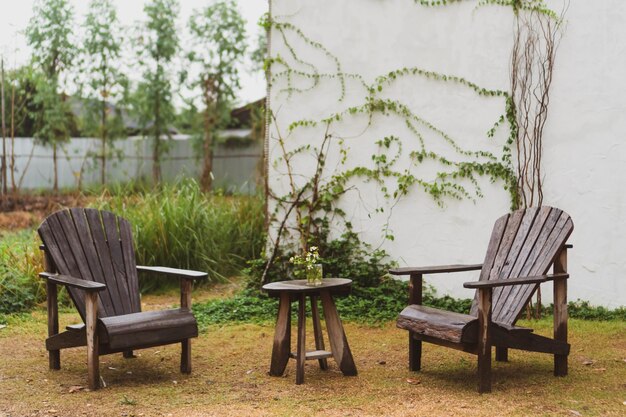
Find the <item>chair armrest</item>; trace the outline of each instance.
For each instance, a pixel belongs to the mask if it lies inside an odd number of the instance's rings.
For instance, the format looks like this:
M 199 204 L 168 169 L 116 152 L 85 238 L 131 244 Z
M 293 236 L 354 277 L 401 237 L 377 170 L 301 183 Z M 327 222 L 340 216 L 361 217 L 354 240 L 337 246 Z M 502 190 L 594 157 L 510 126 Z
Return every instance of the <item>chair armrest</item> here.
M 560 273 L 545 275 L 545 277 L 547 281 L 557 281 L 564 280 L 569 278 L 569 273 L 561 272 L 563 273 Z
M 389 272 L 392 275 L 400 275 L 423 274 L 434 274 L 441 273 L 460 272 L 478 270 L 482 269 L 482 264 L 470 264 L 466 265 L 449 265 L 437 266 L 415 267 L 406 267 L 390 269 Z
M 89 292 L 94 292 L 101 291 L 106 289 L 106 285 L 98 282 L 85 280 L 73 277 L 66 275 L 61 275 L 47 272 L 43 272 L 38 275 L 42 278 L 54 283 L 76 288 Z
M 464 288 L 476 289 L 518 285 L 541 283 L 552 280 L 568 279 L 570 274 L 564 273 L 559 273 L 557 274 L 525 277 L 505 279 L 482 281 L 467 282 L 463 284 Z
M 196 280 L 208 277 L 208 273 L 190 270 L 179 269 L 166 267 L 157 267 L 143 266 L 137 265 L 136 269 L 140 272 L 151 272 L 163 274 L 173 277 L 177 277 L 187 279 Z

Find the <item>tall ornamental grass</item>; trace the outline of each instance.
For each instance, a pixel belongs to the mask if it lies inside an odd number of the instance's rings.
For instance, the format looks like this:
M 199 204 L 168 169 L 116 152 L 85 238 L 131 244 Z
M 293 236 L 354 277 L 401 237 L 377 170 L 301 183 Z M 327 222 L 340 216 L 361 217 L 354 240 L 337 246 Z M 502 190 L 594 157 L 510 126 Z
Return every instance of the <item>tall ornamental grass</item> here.
M 30 230 L 0 236 L 0 314 L 17 312 L 27 310 L 37 303 L 45 300 L 45 287 L 43 282 L 37 277 L 37 273 L 43 269 L 43 257 L 39 250 L 39 241 L 36 233 Z
M 129 220 L 132 225 L 138 264 L 191 269 L 209 272 L 209 282 L 216 282 L 237 274 L 246 266 L 247 260 L 259 258 L 264 242 L 264 225 L 263 202 L 259 197 L 239 196 L 225 196 L 218 194 L 204 194 L 195 180 L 183 180 L 174 185 L 165 185 L 159 189 L 132 194 L 121 192 L 100 197 L 93 205 L 99 208 L 111 211 Z M 142 279 L 142 288 L 149 291 L 167 284 L 157 277 Z
M 174 185 L 163 186 L 156 190 L 138 187 L 134 184 L 104 192 L 97 198 L 91 200 L 90 206 L 111 211 L 129 220 L 133 228 L 133 234 L 138 264 L 200 270 L 209 273 L 209 282 L 216 282 L 241 273 L 248 260 L 260 258 L 264 242 L 264 219 L 262 198 L 246 196 L 228 196 L 202 193 L 194 180 L 183 180 Z M 25 230 L 15 233 L 6 233 L 0 237 L 0 323 L 4 314 L 28 310 L 35 305 L 45 301 L 45 284 L 37 275 L 43 268 L 43 256 L 39 249 L 40 240 L 35 230 Z M 157 276 L 141 275 L 140 280 L 142 292 L 156 291 L 176 285 L 179 281 Z M 62 291 L 61 302 L 68 303 L 68 297 Z

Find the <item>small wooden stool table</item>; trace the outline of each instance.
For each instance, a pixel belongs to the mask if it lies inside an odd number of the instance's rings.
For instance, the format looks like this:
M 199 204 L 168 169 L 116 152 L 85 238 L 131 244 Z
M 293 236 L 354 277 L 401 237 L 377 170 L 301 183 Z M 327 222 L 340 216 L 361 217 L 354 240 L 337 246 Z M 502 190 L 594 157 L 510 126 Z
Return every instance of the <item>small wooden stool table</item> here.
M 349 376 L 357 376 L 357 371 L 344 330 L 333 299 L 333 295 L 348 295 L 351 290 L 352 280 L 339 278 L 324 278 L 322 284 L 317 286 L 306 285 L 306 280 L 298 280 L 275 282 L 264 285 L 263 288 L 270 296 L 279 298 L 279 306 L 273 346 L 270 370 L 270 376 L 282 376 L 290 357 L 296 359 L 296 384 L 302 384 L 304 380 L 304 366 L 305 360 L 318 360 L 321 369 L 328 369 L 327 358 L 333 357 L 344 375 Z M 307 352 L 305 347 L 306 325 L 306 296 L 310 297 L 316 350 Z M 291 301 L 299 301 L 298 318 L 298 336 L 296 353 L 291 353 Z M 317 300 L 321 298 L 328 335 L 332 351 L 325 350 Z

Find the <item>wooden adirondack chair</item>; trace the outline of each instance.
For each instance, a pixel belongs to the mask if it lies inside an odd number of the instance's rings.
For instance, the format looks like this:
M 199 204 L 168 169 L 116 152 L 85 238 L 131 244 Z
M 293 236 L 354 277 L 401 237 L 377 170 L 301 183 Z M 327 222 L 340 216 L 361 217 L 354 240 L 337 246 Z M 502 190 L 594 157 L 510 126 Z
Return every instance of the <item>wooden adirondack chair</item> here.
M 110 212 L 93 209 L 76 208 L 56 212 L 45 219 L 37 230 L 43 242 L 46 271 L 40 274 L 47 282 L 48 332 L 46 347 L 49 353 L 49 365 L 51 369 L 60 369 L 60 349 L 87 345 L 89 389 L 96 389 L 100 386 L 99 365 L 99 355 L 123 352 L 125 357 L 133 357 L 132 350 L 181 342 L 181 373 L 191 373 L 191 346 L 190 339 L 198 335 L 197 322 L 190 310 L 192 281 L 207 276 L 207 273 L 169 268 L 136 266 L 130 223 Z M 141 312 L 140 298 L 138 284 L 138 270 L 164 274 L 180 279 L 181 291 L 181 308 L 159 311 Z M 59 334 L 57 296 L 57 284 L 66 287 L 85 324 L 70 326 L 63 332 Z
M 394 269 L 389 272 L 394 275 L 410 275 L 409 296 L 409 306 L 401 312 L 396 326 L 409 331 L 409 366 L 411 371 L 419 371 L 421 367 L 421 345 L 423 341 L 453 348 L 478 355 L 479 392 L 491 392 L 491 347 L 496 346 L 496 361 L 507 361 L 509 348 L 554 354 L 554 376 L 563 376 L 567 375 L 567 359 L 570 349 L 567 339 L 567 249 L 572 246 L 565 244 L 573 229 L 573 224 L 568 214 L 556 208 L 543 206 L 519 210 L 501 217 L 496 221 L 483 264 Z M 422 278 L 424 274 L 433 274 L 481 270 L 479 282 L 465 282 L 464 287 L 478 290 L 469 315 L 440 310 L 422 305 Z M 519 327 L 515 323 L 540 283 L 554 281 L 554 339 L 534 334 L 531 329 Z M 546 276 L 552 265 L 554 274 Z

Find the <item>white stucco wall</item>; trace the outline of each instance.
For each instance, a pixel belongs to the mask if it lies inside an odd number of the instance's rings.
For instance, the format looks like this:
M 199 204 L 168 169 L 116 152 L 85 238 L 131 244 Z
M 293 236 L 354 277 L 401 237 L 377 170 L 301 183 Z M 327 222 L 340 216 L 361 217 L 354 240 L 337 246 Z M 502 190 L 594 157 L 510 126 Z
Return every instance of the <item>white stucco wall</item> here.
M 612 307 L 626 304 L 626 92 L 626 3 L 622 0 L 572 1 L 566 14 L 567 28 L 558 51 L 548 119 L 544 134 L 544 203 L 562 208 L 572 216 L 575 226 L 571 241 L 569 297 Z M 514 18 L 509 8 L 494 6 L 476 8 L 477 1 L 468 1 L 435 8 L 422 7 L 411 0 L 272 0 L 272 14 L 278 21 L 289 22 L 340 59 L 343 72 L 360 74 L 368 84 L 378 76 L 403 67 L 416 67 L 465 78 L 485 88 L 509 90 L 509 64 Z M 388 222 L 396 240 L 385 242 L 380 233 L 389 213 L 371 214 L 371 209 L 385 203 L 373 184 L 359 184 L 359 193 L 349 194 L 342 202 L 365 241 L 382 246 L 403 266 L 482 262 L 493 222 L 510 208 L 509 197 L 502 183 L 490 184 L 487 178 L 480 180 L 484 197 L 471 201 L 446 200 L 443 208 L 416 188 L 393 208 Z M 504 110 L 504 99 L 480 97 L 462 86 L 407 76 L 383 91 L 385 96 L 405 103 L 416 113 L 448 132 L 460 146 L 472 150 L 488 150 L 500 157 L 506 133 L 506 126 L 490 140 L 485 133 Z M 339 101 L 341 89 L 336 79 L 324 80 L 314 89 L 290 95 L 282 91 L 286 84 L 284 76 L 271 85 L 270 106 L 277 119 L 270 131 L 270 159 L 278 158 L 277 131 L 282 133 L 290 147 L 321 141 L 323 128 L 298 129 L 287 135 L 287 125 L 298 119 L 318 120 L 364 101 L 365 94 L 356 81 L 346 80 L 346 100 Z M 394 133 L 405 141 L 400 165 L 408 162 L 408 154 L 417 144 L 399 118 L 378 115 L 368 130 L 366 118 L 357 116 L 333 126 L 332 133 L 345 138 L 350 150 L 350 164 L 366 164 L 376 149 L 373 141 Z M 471 298 L 472 293 L 462 289 L 462 282 L 476 278 L 475 274 L 439 275 L 428 279 L 441 293 Z M 295 36 L 288 38 L 301 60 L 314 62 L 321 72 L 336 72 L 333 61 Z M 279 32 L 272 31 L 271 53 L 305 70 L 292 56 Z M 282 195 L 288 186 L 281 166 L 270 165 L 270 188 Z M 426 137 L 431 148 L 445 155 L 450 150 L 440 141 Z M 303 174 L 313 169 L 313 158 L 304 158 L 296 164 Z M 418 172 L 426 180 L 435 172 L 424 165 Z M 328 168 L 337 167 L 338 155 L 331 155 Z M 563 1 L 552 1 L 550 6 L 560 11 Z M 306 81 L 294 79 L 297 86 L 306 87 Z M 544 289 L 544 300 L 552 290 Z

